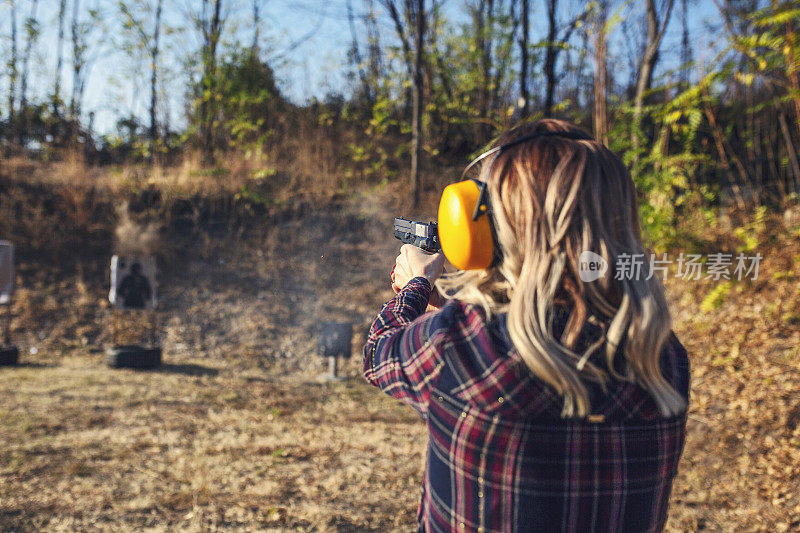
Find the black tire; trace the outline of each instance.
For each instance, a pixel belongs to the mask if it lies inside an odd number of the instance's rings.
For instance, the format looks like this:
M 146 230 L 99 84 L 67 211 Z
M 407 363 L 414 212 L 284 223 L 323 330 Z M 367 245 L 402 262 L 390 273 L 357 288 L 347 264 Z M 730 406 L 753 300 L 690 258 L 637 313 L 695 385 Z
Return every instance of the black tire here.
M 1 348 L 0 349 L 0 366 L 10 366 L 18 364 L 18 358 L 19 354 L 17 346 L 6 346 Z
M 107 365 L 113 368 L 154 368 L 160 366 L 162 362 L 162 352 L 160 347 L 148 348 L 133 345 L 131 346 L 119 346 L 113 347 L 107 350 Z

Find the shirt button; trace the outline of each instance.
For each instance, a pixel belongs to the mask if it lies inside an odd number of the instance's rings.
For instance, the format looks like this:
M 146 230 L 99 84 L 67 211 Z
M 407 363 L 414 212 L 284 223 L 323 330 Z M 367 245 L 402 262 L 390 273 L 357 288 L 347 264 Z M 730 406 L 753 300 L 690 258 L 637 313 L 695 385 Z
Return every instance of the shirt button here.
M 467 417 L 467 413 L 466 412 L 462 412 L 460 416 L 462 417 L 460 418 L 465 418 Z
M 481 498 L 483 498 L 484 495 L 482 491 L 479 491 L 478 493 L 478 497 Z
M 460 528 L 464 529 L 465 528 L 465 524 L 464 522 L 460 522 L 459 524 Z
M 443 401 L 443 397 L 442 396 L 438 396 L 438 400 L 441 401 Z
M 498 403 L 502 403 L 504 402 L 504 398 L 501 396 L 497 399 Z

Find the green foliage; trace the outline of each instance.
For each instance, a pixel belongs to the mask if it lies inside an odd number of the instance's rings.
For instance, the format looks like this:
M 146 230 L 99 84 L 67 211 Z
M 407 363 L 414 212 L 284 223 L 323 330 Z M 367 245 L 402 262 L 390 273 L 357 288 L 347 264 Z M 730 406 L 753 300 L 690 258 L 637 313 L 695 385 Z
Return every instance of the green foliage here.
M 454 27 L 445 20 L 440 20 L 439 32 L 434 41 L 433 57 L 444 57 L 444 61 L 436 59 L 438 67 L 443 70 L 431 80 L 432 84 L 428 112 L 429 128 L 434 146 L 429 148 L 441 152 L 449 152 L 463 144 L 474 148 L 476 142 L 482 143 L 511 124 L 510 112 L 515 108 L 507 106 L 516 80 L 516 65 L 511 63 L 514 42 L 513 37 L 514 23 L 507 13 L 497 13 L 484 20 L 482 32 L 476 27 L 475 20 L 481 7 L 472 7 L 473 22 Z
M 705 297 L 701 303 L 700 308 L 702 312 L 707 313 L 719 308 L 723 304 L 726 297 L 734 285 L 733 281 L 728 280 L 719 284 Z
M 389 163 L 389 155 L 384 148 L 380 144 L 371 142 L 365 143 L 348 143 L 346 152 L 346 156 L 348 163 L 345 167 L 345 177 L 348 179 L 358 178 L 362 180 L 368 180 L 378 176 L 387 177 L 394 174 L 387 166 Z
M 272 68 L 249 50 L 241 52 L 235 52 L 225 58 L 217 68 L 212 79 L 204 79 L 195 86 L 195 108 L 197 112 L 192 118 L 192 125 L 196 131 L 200 130 L 200 108 L 205 105 L 210 107 L 213 120 L 213 128 L 217 146 L 244 151 L 247 158 L 260 155 L 264 146 L 272 140 L 275 126 L 280 119 L 280 114 L 286 109 L 286 104 L 277 87 Z
M 734 229 L 734 234 L 741 242 L 740 246 L 736 247 L 738 252 L 752 252 L 759 246 L 766 230 L 766 224 L 767 208 L 764 206 L 758 206 L 755 211 L 754 216 L 746 223 L 742 226 Z
M 704 122 L 702 108 L 708 101 L 708 87 L 718 79 L 721 73 L 713 73 L 702 79 L 698 84 L 687 87 L 666 103 L 644 106 L 637 121 L 632 105 L 620 104 L 616 110 L 617 116 L 609 136 L 612 150 L 620 154 L 630 170 L 639 194 L 639 207 L 645 230 L 651 245 L 660 248 L 667 248 L 690 236 L 680 234 L 679 219 L 690 213 L 698 213 L 705 222 L 714 223 L 715 217 L 713 206 L 717 195 L 713 187 L 697 183 L 696 177 L 709 169 L 714 163 L 697 142 Z M 655 142 L 645 136 L 640 124 L 648 124 L 648 129 L 655 133 Z M 696 229 L 702 230 L 705 225 Z
M 263 187 L 259 187 L 257 183 L 246 183 L 240 187 L 234 196 L 236 200 L 245 200 L 251 203 L 265 206 L 269 206 L 275 203 L 274 199 Z
M 797 73 L 800 68 L 800 39 L 798 35 L 800 16 L 800 4 L 795 0 L 785 0 L 773 3 L 768 7 L 748 14 L 743 18 L 753 27 L 753 32 L 733 36 L 731 47 L 749 60 L 746 64 L 746 69 L 736 73 L 739 80 L 749 86 L 756 76 L 767 78 L 789 89 L 789 98 L 795 100 L 799 98 L 797 82 Z
M 513 109 L 506 103 L 511 99 L 516 73 L 512 65 L 514 21 L 510 17 L 506 4 L 495 6 L 493 14 L 489 17 L 486 5 L 475 3 L 467 7 L 473 21 L 453 25 L 440 11 L 436 12 L 429 30 L 424 59 L 426 75 L 423 116 L 424 150 L 430 157 L 457 155 L 464 158 L 464 148 L 474 149 L 477 142 L 483 142 L 510 125 Z M 385 168 L 386 160 L 405 157 L 410 151 L 411 118 L 409 102 L 411 83 L 403 50 L 397 47 L 387 47 L 388 62 L 396 67 L 370 83 L 377 88 L 368 123 L 364 131 L 370 141 L 357 148 L 351 147 L 349 153 L 359 172 L 369 173 L 368 168 Z M 484 16 L 481 31 L 475 24 L 476 17 Z M 388 140 L 395 146 L 390 151 L 384 147 Z
M 786 105 L 794 109 L 795 118 L 800 110 L 800 20 L 800 3 L 796 0 L 775 0 L 763 9 L 752 12 L 736 12 L 736 21 L 747 30 L 730 36 L 730 44 L 726 52 L 732 52 L 734 56 L 727 59 L 726 63 L 728 72 L 732 72 L 734 79 L 742 86 L 759 93 L 759 99 L 747 107 L 747 112 L 757 112 L 774 108 L 782 111 Z M 788 155 L 778 155 L 782 167 L 786 167 L 790 164 Z M 762 140 L 752 137 L 746 140 L 748 145 Z M 768 87 L 770 91 L 764 91 L 761 87 Z

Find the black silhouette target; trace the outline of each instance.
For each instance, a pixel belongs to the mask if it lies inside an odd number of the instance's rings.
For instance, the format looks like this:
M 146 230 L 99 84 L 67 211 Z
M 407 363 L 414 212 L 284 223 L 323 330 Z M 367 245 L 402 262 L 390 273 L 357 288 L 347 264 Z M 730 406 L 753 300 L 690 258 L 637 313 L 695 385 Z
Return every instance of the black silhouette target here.
M 109 299 L 115 308 L 122 310 L 154 310 L 157 305 L 156 282 L 156 266 L 154 256 L 120 256 L 114 255 L 111 261 L 111 287 L 109 295 Z

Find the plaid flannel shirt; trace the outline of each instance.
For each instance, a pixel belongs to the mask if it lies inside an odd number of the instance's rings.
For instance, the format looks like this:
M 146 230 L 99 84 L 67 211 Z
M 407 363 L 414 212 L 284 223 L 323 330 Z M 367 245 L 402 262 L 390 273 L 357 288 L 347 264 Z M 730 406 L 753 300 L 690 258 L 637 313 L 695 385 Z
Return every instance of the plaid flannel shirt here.
M 562 419 L 560 413 L 564 402 L 556 392 L 531 374 L 508 338 L 504 314 L 488 322 L 482 309 L 453 300 L 436 312 L 424 314 L 432 287 L 425 278 L 415 278 L 385 305 L 373 323 L 364 351 L 364 373 L 369 382 L 416 409 L 427 423 L 429 435 L 421 503 L 418 511 L 419 531 L 515 532 L 520 531 L 660 531 L 665 524 L 671 487 L 684 445 L 686 415 L 663 419 L 649 394 L 636 384 L 613 380 L 605 392 L 590 384 L 589 388 L 593 415 L 585 419 Z M 661 357 L 661 367 L 667 381 L 688 399 L 689 369 L 686 351 L 673 334 Z

